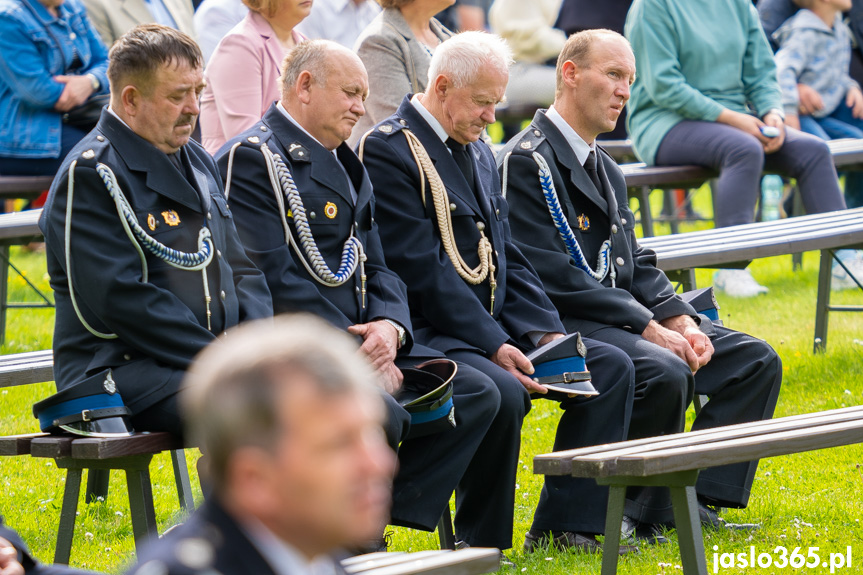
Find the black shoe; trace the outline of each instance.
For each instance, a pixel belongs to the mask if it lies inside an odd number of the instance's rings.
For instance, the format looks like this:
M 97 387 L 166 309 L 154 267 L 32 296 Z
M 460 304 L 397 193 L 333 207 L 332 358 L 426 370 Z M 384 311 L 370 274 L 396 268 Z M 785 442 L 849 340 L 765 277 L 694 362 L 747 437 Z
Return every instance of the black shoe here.
M 714 505 L 708 503 L 699 498 L 698 503 L 698 509 L 700 522 L 703 526 L 715 529 L 723 529 L 745 531 L 755 530 L 760 529 L 761 525 L 757 523 L 728 523 L 717 515 L 721 511 L 721 507 Z
M 587 553 L 601 553 L 602 545 L 593 534 L 584 534 L 568 531 L 539 533 L 532 530 L 526 534 L 524 546 L 525 553 L 531 553 L 537 550 L 552 547 L 558 550 L 574 550 Z M 633 545 L 620 545 L 618 551 L 619 556 L 631 553 L 638 553 L 638 547 Z
M 621 540 L 637 544 L 645 544 L 652 545 L 669 543 L 669 541 L 664 535 L 662 526 L 658 524 L 652 524 L 642 523 L 628 516 L 624 515 L 621 525 Z
M 505 552 L 499 550 L 500 556 L 500 567 L 508 569 L 515 569 L 515 564 L 503 553 Z M 467 542 L 463 541 L 457 541 L 455 544 L 455 549 L 457 550 L 466 549 L 472 547 Z

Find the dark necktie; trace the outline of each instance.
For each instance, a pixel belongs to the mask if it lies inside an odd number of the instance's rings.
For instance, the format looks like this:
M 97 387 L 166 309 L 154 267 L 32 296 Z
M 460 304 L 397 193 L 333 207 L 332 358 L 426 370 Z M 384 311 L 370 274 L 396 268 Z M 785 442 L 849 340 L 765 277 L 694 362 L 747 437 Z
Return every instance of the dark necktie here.
M 475 192 L 475 186 L 472 162 L 468 151 L 465 145 L 461 144 L 453 139 L 448 137 L 446 144 L 452 152 L 452 156 L 459 168 L 471 190 Z
M 597 190 L 601 193 L 603 192 L 603 187 L 598 176 L 596 156 L 595 152 L 591 149 L 584 164 L 584 168 Z

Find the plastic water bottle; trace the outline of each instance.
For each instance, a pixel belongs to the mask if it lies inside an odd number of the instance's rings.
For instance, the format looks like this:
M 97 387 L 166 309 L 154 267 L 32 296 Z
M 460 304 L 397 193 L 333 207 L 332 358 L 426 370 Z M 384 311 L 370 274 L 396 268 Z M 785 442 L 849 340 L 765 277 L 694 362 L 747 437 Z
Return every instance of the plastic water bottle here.
M 765 175 L 762 180 L 761 205 L 761 217 L 762 221 L 768 221 L 780 219 L 780 206 L 782 199 L 784 188 L 784 184 L 782 178 L 777 175 Z

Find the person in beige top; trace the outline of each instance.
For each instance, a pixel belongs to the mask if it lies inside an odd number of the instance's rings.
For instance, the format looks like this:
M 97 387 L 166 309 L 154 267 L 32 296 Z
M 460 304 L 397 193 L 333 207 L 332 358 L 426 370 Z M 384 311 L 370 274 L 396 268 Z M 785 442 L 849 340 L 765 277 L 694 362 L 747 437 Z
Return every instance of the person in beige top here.
M 512 69 L 506 93 L 507 101 L 513 104 L 535 104 L 545 108 L 553 102 L 555 94 L 555 65 L 552 61 L 556 60 L 566 40 L 566 33 L 554 27 L 560 12 L 562 0 L 495 0 L 489 12 L 489 21 L 492 31 L 505 39 L 511 47 L 516 62 Z
M 194 9 L 191 0 L 83 0 L 89 17 L 105 44 L 110 48 L 118 38 L 138 24 L 155 23 L 166 25 L 181 31 L 195 39 L 193 20 Z
M 366 114 L 359 120 L 348 142 L 352 146 L 372 127 L 395 112 L 405 95 L 423 92 L 426 88 L 429 63 L 436 47 L 453 34 L 434 18 L 435 14 L 454 4 L 456 0 L 377 0 L 384 9 L 359 36 L 354 48 L 368 71 L 370 92 L 365 104 Z

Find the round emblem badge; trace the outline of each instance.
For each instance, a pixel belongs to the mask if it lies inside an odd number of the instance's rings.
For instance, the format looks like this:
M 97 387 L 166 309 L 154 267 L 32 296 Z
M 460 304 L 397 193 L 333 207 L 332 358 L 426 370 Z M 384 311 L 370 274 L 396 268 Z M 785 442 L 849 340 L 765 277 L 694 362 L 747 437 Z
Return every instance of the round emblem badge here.
M 325 214 L 327 218 L 332 219 L 336 218 L 337 212 L 337 206 L 331 202 L 327 202 L 325 206 Z

